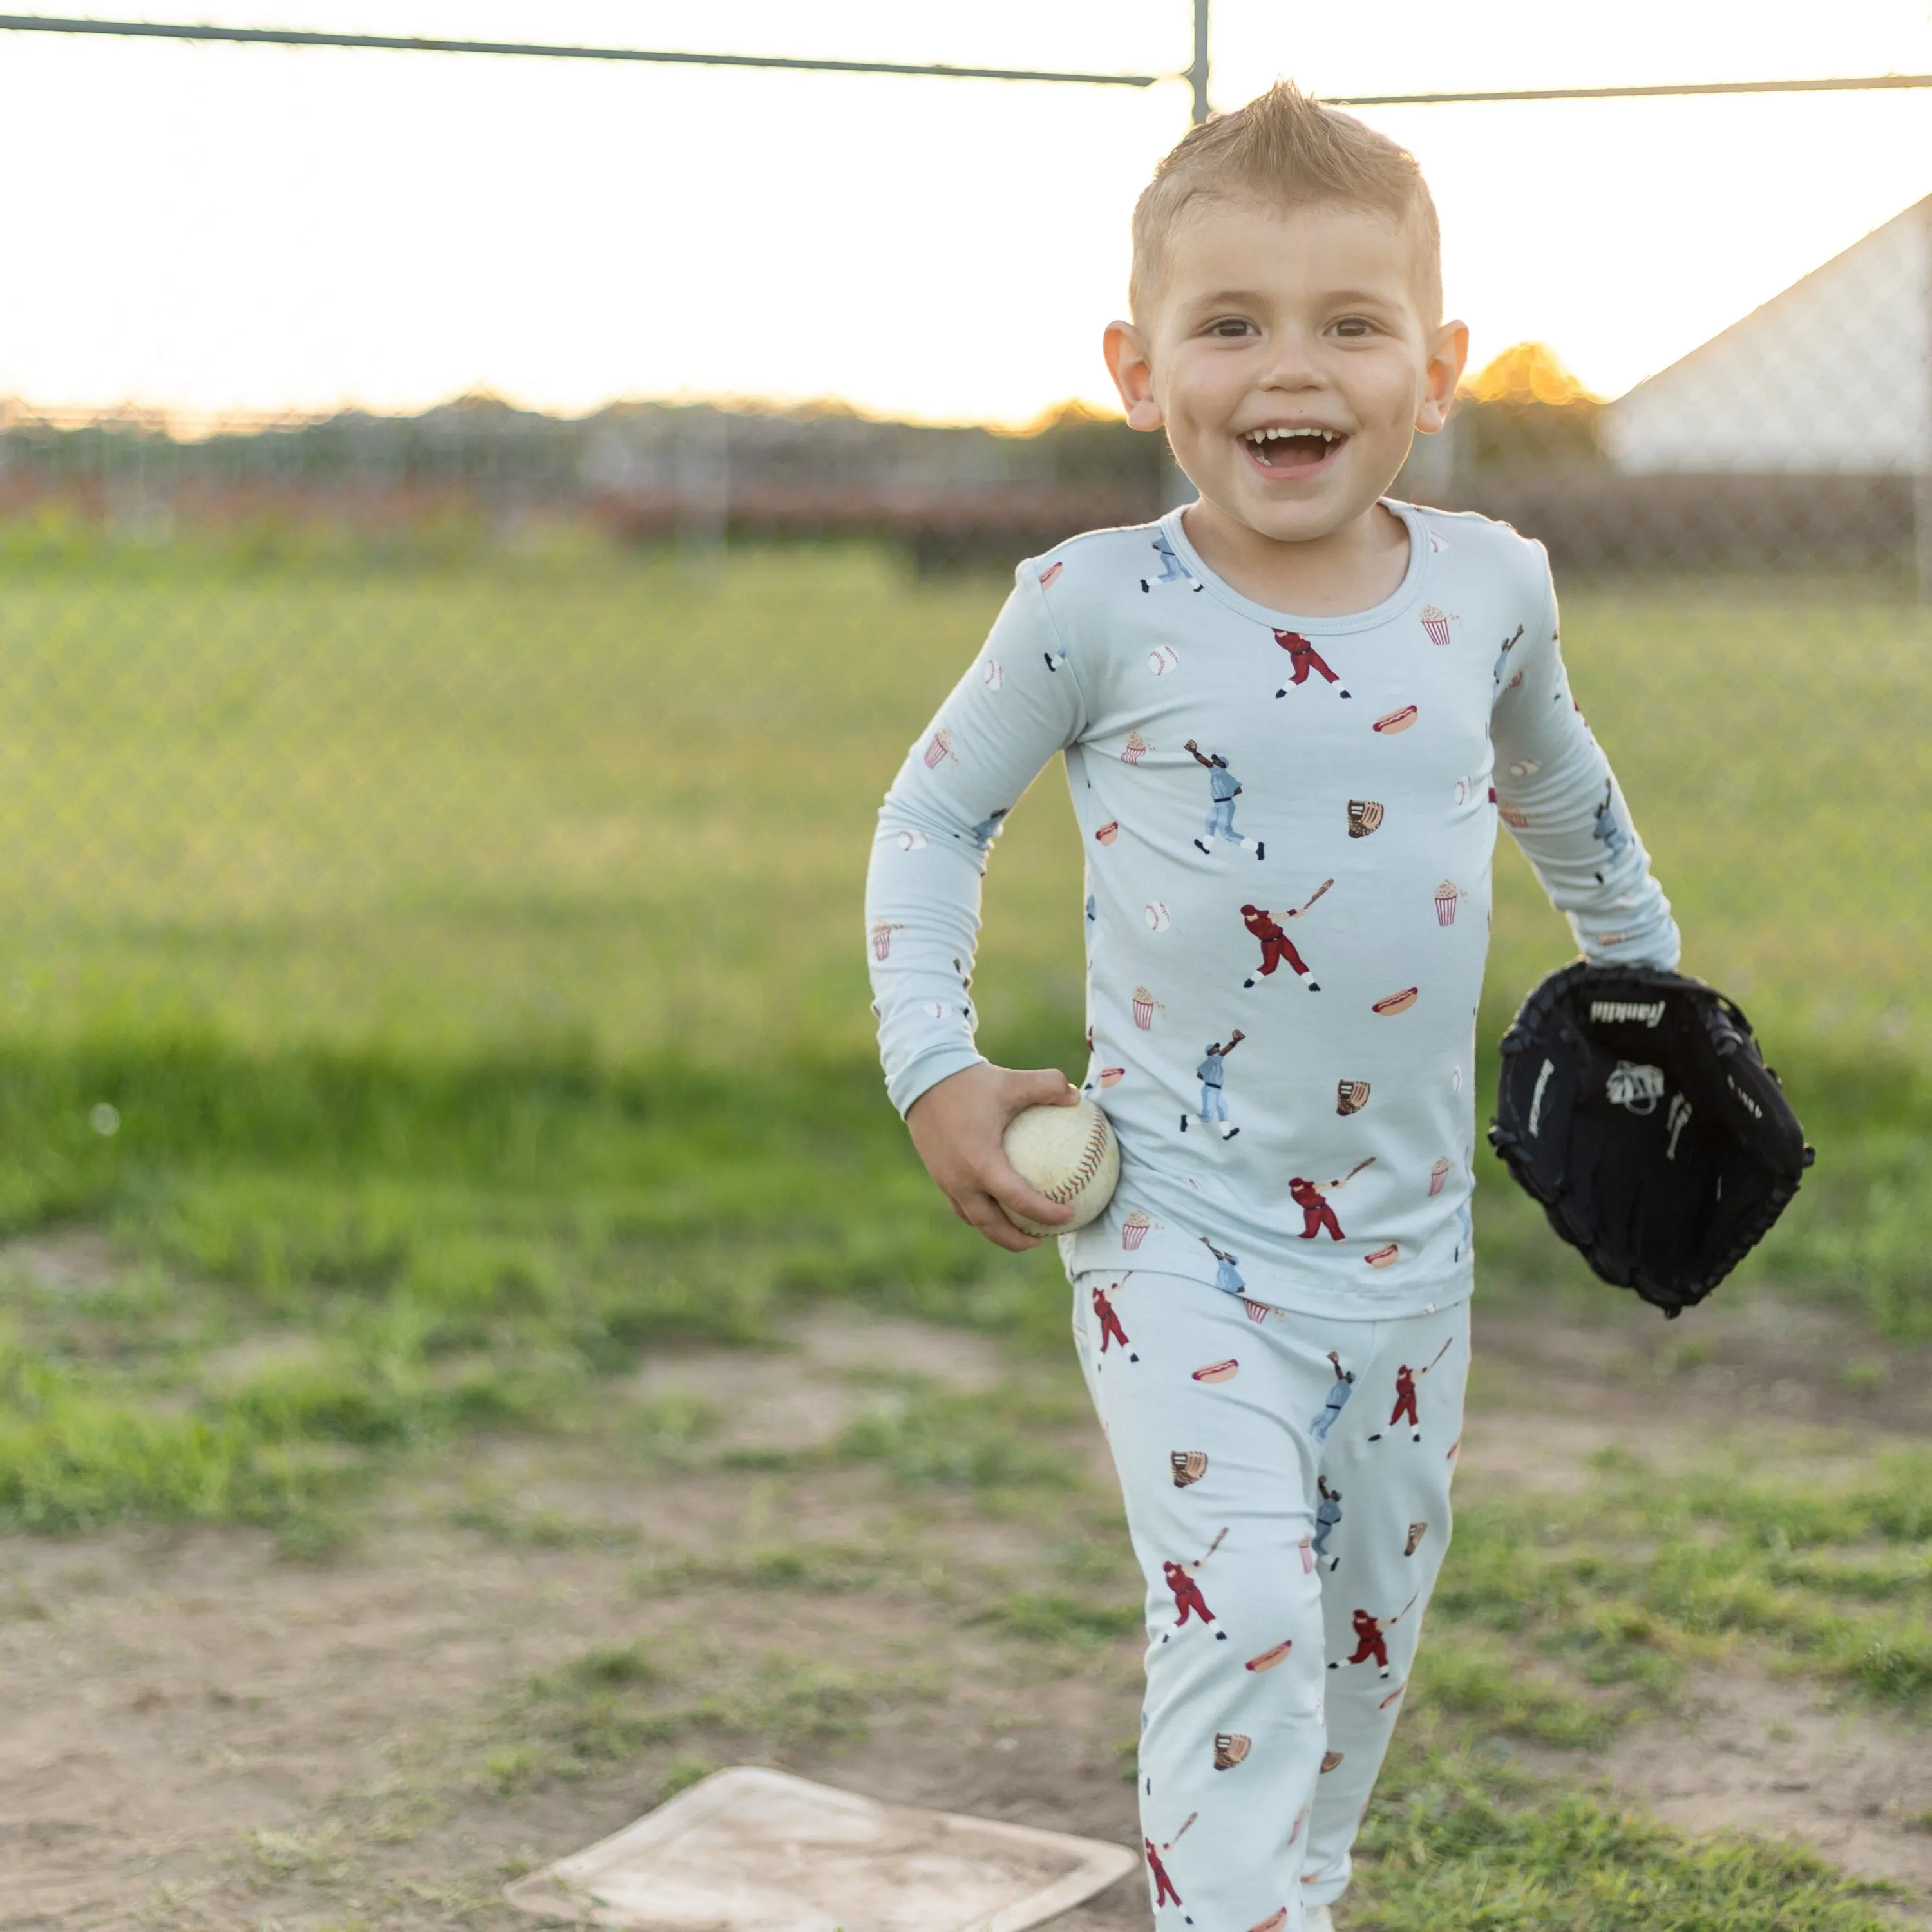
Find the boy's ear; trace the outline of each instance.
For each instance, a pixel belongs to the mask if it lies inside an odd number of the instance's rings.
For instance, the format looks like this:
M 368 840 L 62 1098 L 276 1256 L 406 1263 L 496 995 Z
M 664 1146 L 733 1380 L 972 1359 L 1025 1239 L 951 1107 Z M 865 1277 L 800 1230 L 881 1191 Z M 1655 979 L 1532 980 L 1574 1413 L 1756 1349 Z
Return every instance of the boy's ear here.
M 1116 320 L 1107 326 L 1102 351 L 1124 409 L 1128 426 L 1137 430 L 1154 431 L 1163 427 L 1163 414 L 1154 395 L 1151 364 L 1139 332 L 1132 322 Z
M 1460 322 L 1444 322 L 1438 331 L 1426 370 L 1424 395 L 1416 418 L 1415 428 L 1424 434 L 1438 433 L 1445 425 L 1467 360 L 1469 333 L 1466 325 Z

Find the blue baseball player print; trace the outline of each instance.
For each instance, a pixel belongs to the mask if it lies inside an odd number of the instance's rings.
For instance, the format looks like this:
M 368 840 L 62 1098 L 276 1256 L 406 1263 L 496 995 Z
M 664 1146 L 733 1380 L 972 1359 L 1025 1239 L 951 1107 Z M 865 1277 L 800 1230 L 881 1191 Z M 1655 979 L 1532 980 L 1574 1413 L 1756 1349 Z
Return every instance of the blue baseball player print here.
M 1317 1442 L 1325 1442 L 1331 1429 L 1354 1392 L 1354 1374 L 1342 1367 L 1336 1352 L 1329 1351 L 1327 1354 L 1335 1373 L 1324 1408 L 1310 1423 L 1310 1432 Z
M 1342 1492 L 1330 1486 L 1324 1476 L 1318 1476 L 1318 1501 L 1315 1515 L 1316 1529 L 1312 1546 L 1316 1558 L 1328 1558 L 1331 1573 L 1339 1563 L 1339 1556 L 1330 1556 L 1327 1545 L 1330 1534 L 1342 1520 Z
M 1612 862 L 1629 847 L 1629 832 L 1617 824 L 1612 807 L 1613 782 L 1606 780 L 1604 796 L 1594 811 L 1592 837 L 1604 847 L 1603 856 L 1606 863 Z M 1604 883 L 1604 872 L 1599 869 L 1594 875 L 1599 884 Z
M 972 827 L 971 836 L 982 850 L 989 847 L 1002 821 L 1009 814 L 1011 807 L 998 808 L 985 819 L 977 823 Z
M 1230 1124 L 1225 1093 L 1225 1060 L 1246 1036 L 1238 1028 L 1224 1042 L 1210 1042 L 1204 1050 L 1204 1058 L 1196 1072 L 1202 1085 L 1198 1118 L 1203 1125 L 1214 1124 L 1221 1125 L 1222 1141 L 1232 1140 L 1240 1130 Z M 1180 1131 L 1187 1131 L 1190 1117 L 1184 1112 L 1180 1118 Z
M 1150 593 L 1154 583 L 1180 582 L 1186 584 L 1197 593 L 1204 587 L 1194 577 L 1172 548 L 1165 532 L 1156 533 L 1151 546 L 1161 560 L 1161 571 L 1151 581 L 1144 576 L 1139 581 L 1143 593 Z
M 1258 860 L 1264 859 L 1264 842 L 1250 839 L 1237 831 L 1234 824 L 1234 800 L 1244 790 L 1220 753 L 1203 754 L 1193 739 L 1185 741 L 1185 748 L 1197 763 L 1208 772 L 1211 804 L 1204 825 L 1204 834 L 1193 841 L 1198 850 L 1211 856 L 1212 842 L 1218 836 L 1245 850 L 1251 850 Z
M 1202 1241 L 1217 1263 L 1214 1286 L 1224 1292 L 1239 1295 L 1245 1291 L 1246 1284 L 1237 1266 L 1238 1258 L 1232 1253 L 1221 1250 L 1203 1237 Z
M 1502 688 L 1510 653 L 1524 634 L 1524 626 L 1519 625 L 1514 634 L 1502 645 L 1493 670 L 1493 687 L 1498 692 Z

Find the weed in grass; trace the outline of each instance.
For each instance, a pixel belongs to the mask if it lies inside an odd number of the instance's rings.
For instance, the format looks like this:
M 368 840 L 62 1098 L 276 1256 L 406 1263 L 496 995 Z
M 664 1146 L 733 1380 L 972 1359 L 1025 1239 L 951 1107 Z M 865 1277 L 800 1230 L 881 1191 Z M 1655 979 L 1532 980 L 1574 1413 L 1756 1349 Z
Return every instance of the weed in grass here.
M 661 1802 L 696 1784 L 720 1768 L 702 1756 L 682 1756 L 674 1760 L 658 1777 L 656 1787 L 658 1802 Z
M 1028 1440 L 1028 1430 L 1067 1418 L 1064 1402 L 1015 1389 L 985 1394 L 946 1392 L 927 1388 L 856 1419 L 839 1438 L 836 1452 L 846 1460 L 878 1463 L 904 1484 L 956 1485 L 982 1490 L 1024 1486 L 1075 1487 L 1078 1480 L 1064 1454 Z
M 1006 1595 L 976 1616 L 974 1621 L 1035 1644 L 1064 1644 L 1087 1651 L 1144 1629 L 1144 1612 L 1141 1604 L 1099 1601 L 1051 1592 L 1021 1592 Z
M 532 1549 L 593 1548 L 610 1550 L 634 1546 L 638 1534 L 633 1526 L 570 1516 L 547 1507 L 526 1504 L 493 1489 L 478 1487 L 449 1511 L 448 1521 L 456 1527 L 479 1532 L 507 1546 Z
M 570 1778 L 707 1732 L 773 1748 L 860 1736 L 874 1708 L 941 1694 L 944 1683 L 935 1672 L 868 1671 L 772 1650 L 750 1663 L 740 1658 L 698 1663 L 682 1658 L 675 1670 L 662 1668 L 635 1645 L 596 1648 L 532 1680 L 507 1704 L 497 1727 L 502 1735 L 482 1754 L 482 1784 L 503 1796 L 558 1778 Z M 662 1776 L 708 1761 L 688 1753 L 672 1761 Z
M 806 1467 L 812 1460 L 808 1453 L 772 1445 L 743 1445 L 721 1452 L 716 1460 L 719 1468 L 740 1472 L 788 1472 Z
M 1417 1653 L 1412 1697 L 1453 1714 L 1470 1729 L 1574 1748 L 1600 1745 L 1615 1728 L 1619 1713 L 1602 1702 L 1587 1700 L 1563 1684 L 1525 1671 L 1521 1659 L 1510 1646 L 1477 1633 L 1438 1628 Z

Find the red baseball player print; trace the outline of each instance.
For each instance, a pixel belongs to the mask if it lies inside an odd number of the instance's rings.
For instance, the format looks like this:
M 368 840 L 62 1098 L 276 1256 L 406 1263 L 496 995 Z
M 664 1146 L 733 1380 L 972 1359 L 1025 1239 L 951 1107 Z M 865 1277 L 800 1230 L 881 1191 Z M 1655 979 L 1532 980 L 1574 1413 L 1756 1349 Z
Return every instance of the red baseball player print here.
M 1307 990 L 1318 992 L 1321 988 L 1280 922 L 1295 920 L 1307 912 L 1334 884 L 1333 878 L 1322 882 L 1304 904 L 1274 914 L 1252 904 L 1244 904 L 1240 910 L 1245 926 L 1261 945 L 1262 957 L 1258 969 L 1244 980 L 1244 988 L 1253 988 L 1258 977 L 1270 977 L 1284 964 L 1298 977 L 1307 980 Z
M 1340 683 L 1336 674 L 1325 662 L 1312 642 L 1299 634 L 1277 628 L 1272 632 L 1277 644 L 1288 653 L 1292 670 L 1288 684 L 1276 690 L 1276 699 L 1285 696 L 1288 688 L 1304 685 L 1312 671 L 1332 686 Z M 1338 694 L 1345 700 L 1352 695 L 1347 689 L 1341 689 Z
M 1372 1661 L 1377 1666 L 1379 1676 L 1385 1679 L 1390 1674 L 1386 1632 L 1400 1622 L 1420 1596 L 1419 1590 L 1396 1616 L 1384 1619 L 1378 1618 L 1365 1609 L 1358 1608 L 1352 1613 L 1352 1624 L 1357 1640 L 1355 1652 L 1346 1660 L 1331 1660 L 1328 1667 L 1332 1670 Z
M 1155 1887 L 1153 1903 L 1155 1908 L 1168 1902 L 1179 1906 L 1183 1903 L 1152 1840 L 1144 1838 L 1145 1856 Z
M 1347 1175 L 1331 1181 L 1324 1186 L 1301 1176 L 1292 1177 L 1288 1186 L 1292 1200 L 1304 1210 L 1304 1226 L 1298 1238 L 1312 1240 L 1325 1230 L 1336 1243 L 1346 1238 L 1328 1196 L 1343 1188 L 1369 1166 L 1374 1164 L 1375 1156 L 1371 1155 L 1357 1164 Z
M 1174 1622 L 1176 1629 L 1185 1626 L 1191 1616 L 1204 1626 L 1212 1625 L 1216 1621 L 1197 1581 L 1198 1574 L 1218 1549 L 1228 1532 L 1225 1527 L 1218 1532 L 1202 1557 L 1187 1564 L 1167 1559 L 1162 1565 L 1167 1586 L 1173 1595 L 1178 1612 Z M 1217 1630 L 1215 1633 L 1217 1640 L 1226 1641 L 1226 1632 Z M 1168 1641 L 1168 1634 L 1163 1634 L 1162 1642 Z
M 1128 1354 L 1129 1361 L 1138 1362 L 1138 1357 L 1132 1350 L 1128 1336 L 1109 1297 L 1109 1292 L 1096 1285 L 1091 1290 L 1092 1306 L 1100 1328 L 1100 1354 L 1105 1355 L 1111 1345 L 1116 1342 Z M 1113 1283 L 1112 1292 L 1118 1292 L 1121 1282 Z
M 1154 1906 L 1157 1910 L 1163 1903 L 1182 1906 L 1182 1900 L 1164 1865 L 1162 1854 L 1170 1853 L 1198 1816 L 1198 1812 L 1190 1814 L 1171 1840 L 1165 1841 L 1157 1847 L 1152 1840 L 1143 1835 L 1144 1856 L 1154 1884 Z M 1192 1924 L 1192 1920 L 1184 1913 L 1185 1922 Z
M 1425 1376 L 1442 1360 L 1453 1343 L 1454 1336 L 1445 1340 L 1435 1358 L 1426 1366 L 1418 1370 L 1405 1363 L 1399 1365 L 1395 1384 L 1395 1399 L 1388 1426 L 1390 1430 L 1406 1422 L 1412 1431 L 1412 1440 L 1418 1442 L 1422 1439 L 1418 1410 L 1418 1376 Z M 1385 1431 L 1378 1430 L 1366 1438 L 1371 1442 L 1381 1440 Z

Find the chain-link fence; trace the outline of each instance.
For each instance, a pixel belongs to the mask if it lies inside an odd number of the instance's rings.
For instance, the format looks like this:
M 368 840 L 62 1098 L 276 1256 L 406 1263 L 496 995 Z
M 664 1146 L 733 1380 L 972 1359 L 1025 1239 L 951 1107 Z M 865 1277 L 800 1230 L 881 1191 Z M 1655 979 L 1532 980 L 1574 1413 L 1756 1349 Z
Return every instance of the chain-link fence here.
M 1022 434 L 878 422 L 846 411 L 631 404 L 562 422 L 476 397 L 412 418 L 229 424 L 182 436 L 133 417 L 64 422 L 16 408 L 0 418 L 0 638 L 6 780 L 0 864 L 0 1022 L 28 1032 L 166 1024 L 256 1034 L 497 1040 L 538 1029 L 625 1048 L 862 1042 L 865 1006 L 849 942 L 867 818 L 908 734 L 971 651 L 1013 560 L 1083 527 L 1150 518 L 1167 490 L 1156 442 L 1072 408 Z M 1932 809 L 1932 200 L 1924 200 L 1627 395 L 1595 398 L 1541 344 L 1509 350 L 1472 377 L 1448 433 L 1418 446 L 1400 492 L 1504 518 L 1551 548 L 1576 686 L 1612 754 L 1702 970 L 1783 1025 L 1860 1046 L 1924 1040 L 1920 859 Z M 1076 1011 L 1077 934 L 1059 917 L 1073 861 L 1040 826 L 1003 845 L 989 955 L 1020 1006 Z M 1495 988 L 1506 1000 L 1564 945 L 1522 867 L 1504 860 Z M 1651 299 L 1634 268 L 1604 299 Z

